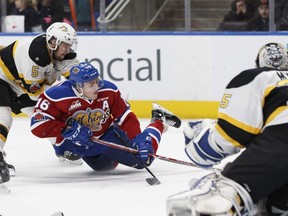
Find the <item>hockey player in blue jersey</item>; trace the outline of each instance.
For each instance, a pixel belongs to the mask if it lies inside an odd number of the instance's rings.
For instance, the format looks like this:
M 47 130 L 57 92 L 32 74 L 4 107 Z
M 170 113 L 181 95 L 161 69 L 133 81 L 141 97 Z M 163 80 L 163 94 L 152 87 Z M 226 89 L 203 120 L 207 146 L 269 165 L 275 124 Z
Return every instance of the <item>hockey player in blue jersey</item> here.
M 40 95 L 31 119 L 31 132 L 38 137 L 43 138 L 56 137 L 56 141 L 53 146 L 56 154 L 71 159 L 81 157 L 86 164 L 96 171 L 111 170 L 115 169 L 118 165 L 118 163 L 138 169 L 142 169 L 152 163 L 153 157 L 148 153 L 156 153 L 163 133 L 169 128 L 167 126 L 180 127 L 181 123 L 179 118 L 159 105 L 154 104 L 152 112 L 152 119 L 149 125 L 141 133 L 140 123 L 138 119 L 131 109 L 129 104 L 122 98 L 121 93 L 116 85 L 106 80 L 102 80 L 97 69 L 89 63 L 82 62 L 75 66 L 70 71 L 70 75 L 69 79 L 57 85 L 53 86 Z M 101 140 L 112 142 L 131 147 L 140 151 L 136 156 L 129 152 L 105 146 L 90 140 L 96 137 Z
M 190 122 L 184 127 L 185 143 L 185 151 L 188 157 L 199 167 L 210 167 L 221 162 L 221 160 L 244 149 L 240 155 L 231 163 L 226 166 L 222 172 L 215 172 L 200 179 L 190 181 L 191 190 L 177 196 L 170 197 L 168 201 L 168 208 L 169 216 L 178 214 L 181 208 L 183 212 L 188 211 L 193 212 L 197 215 L 260 215 L 262 211 L 266 211 L 270 214 L 288 214 L 288 162 L 287 158 L 288 152 L 288 85 L 287 54 L 283 45 L 276 43 L 267 43 L 259 50 L 256 61 L 257 68 L 244 71 L 232 79 L 227 86 L 219 106 L 217 121 L 209 119 Z M 182 207 L 179 207 L 179 199 L 185 200 L 186 195 L 187 203 L 182 203 Z

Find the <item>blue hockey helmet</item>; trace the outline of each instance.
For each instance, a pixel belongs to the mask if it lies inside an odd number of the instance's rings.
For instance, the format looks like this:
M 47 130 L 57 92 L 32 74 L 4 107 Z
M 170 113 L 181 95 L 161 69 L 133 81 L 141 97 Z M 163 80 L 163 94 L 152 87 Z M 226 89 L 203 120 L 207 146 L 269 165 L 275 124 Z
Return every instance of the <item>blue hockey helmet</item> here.
M 92 81 L 93 80 L 98 79 L 98 86 L 99 90 L 104 85 L 103 80 L 102 80 L 98 71 L 92 64 L 84 62 L 82 62 L 75 66 L 70 69 L 70 74 L 69 78 L 74 87 L 78 87 L 82 88 L 83 87 L 83 83 Z

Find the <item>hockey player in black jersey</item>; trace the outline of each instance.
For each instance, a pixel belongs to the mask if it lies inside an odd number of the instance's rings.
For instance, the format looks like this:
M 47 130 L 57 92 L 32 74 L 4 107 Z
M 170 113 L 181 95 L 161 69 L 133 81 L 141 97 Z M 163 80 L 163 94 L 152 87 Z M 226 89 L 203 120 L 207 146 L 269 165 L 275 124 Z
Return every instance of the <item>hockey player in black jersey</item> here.
M 190 181 L 191 190 L 179 195 L 171 196 L 168 200 L 168 208 L 169 216 L 176 215 L 180 212 L 192 212 L 192 215 L 260 215 L 263 210 L 268 214 L 287 215 L 288 211 L 288 120 L 288 85 L 287 54 L 283 45 L 276 43 L 268 43 L 260 49 L 256 60 L 257 68 L 243 71 L 231 80 L 224 91 L 223 97 L 220 103 L 217 120 L 206 119 L 201 121 L 189 122 L 184 129 L 185 141 L 185 151 L 188 157 L 199 167 L 210 167 L 220 162 L 223 158 L 236 153 L 243 149 L 237 158 L 225 167 L 223 171 L 210 174 L 200 179 Z M 188 201 L 179 205 L 181 199 Z
M 76 58 L 77 38 L 76 31 L 68 23 L 56 22 L 49 27 L 45 34 L 41 34 L 29 39 L 15 41 L 9 45 L 0 48 L 0 90 L 1 94 L 0 99 L 0 184 L 10 180 L 9 169 L 15 171 L 14 167 L 6 163 L 3 149 L 10 129 L 12 125 L 12 112 L 15 114 L 24 113 L 29 116 L 33 113 L 33 109 L 39 95 L 43 92 L 46 87 L 51 85 L 62 75 L 68 78 L 70 68 L 79 63 Z

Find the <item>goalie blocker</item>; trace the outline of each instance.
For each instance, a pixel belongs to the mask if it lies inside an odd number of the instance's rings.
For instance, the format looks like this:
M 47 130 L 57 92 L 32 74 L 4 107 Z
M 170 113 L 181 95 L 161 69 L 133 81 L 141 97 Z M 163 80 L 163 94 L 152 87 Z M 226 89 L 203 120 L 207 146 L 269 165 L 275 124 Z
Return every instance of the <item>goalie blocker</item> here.
M 192 162 L 202 167 L 209 167 L 216 164 L 220 163 L 222 159 L 229 155 L 239 152 L 239 149 L 230 145 L 223 145 L 220 147 L 215 141 L 214 136 L 213 129 L 216 123 L 215 120 L 206 119 L 202 121 L 195 121 L 189 122 L 184 128 L 185 144 L 185 152 Z

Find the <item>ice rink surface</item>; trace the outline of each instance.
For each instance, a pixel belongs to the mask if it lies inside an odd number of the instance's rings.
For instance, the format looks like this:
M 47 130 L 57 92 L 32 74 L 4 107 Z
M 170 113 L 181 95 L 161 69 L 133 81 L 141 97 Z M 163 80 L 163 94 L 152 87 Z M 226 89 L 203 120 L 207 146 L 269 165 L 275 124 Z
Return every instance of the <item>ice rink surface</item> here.
M 139 170 L 120 165 L 114 171 L 106 172 L 95 172 L 85 164 L 78 166 L 70 166 L 59 163 L 59 162 L 50 143 L 47 139 L 41 139 L 34 136 L 30 131 L 30 122 L 28 118 L 15 118 L 5 148 L 7 155 L 7 162 L 13 164 L 16 168 L 16 176 L 11 178 L 9 185 L 11 189 L 11 193 L 0 193 L 0 216 L 48 216 L 57 211 L 62 211 L 65 216 L 162 216 L 166 215 L 166 203 L 168 196 L 188 189 L 188 183 L 190 179 L 204 175 L 210 172 L 193 167 L 171 163 L 155 159 L 154 163 L 150 166 L 150 170 L 157 176 L 161 183 L 160 185 L 150 186 L 144 179 L 152 177 L 145 169 Z M 180 129 L 170 128 L 163 136 L 157 153 L 156 154 L 190 162 L 184 152 L 184 145 L 183 126 L 187 121 L 184 120 Z M 141 127 L 143 128 L 149 123 L 148 119 L 141 119 Z

